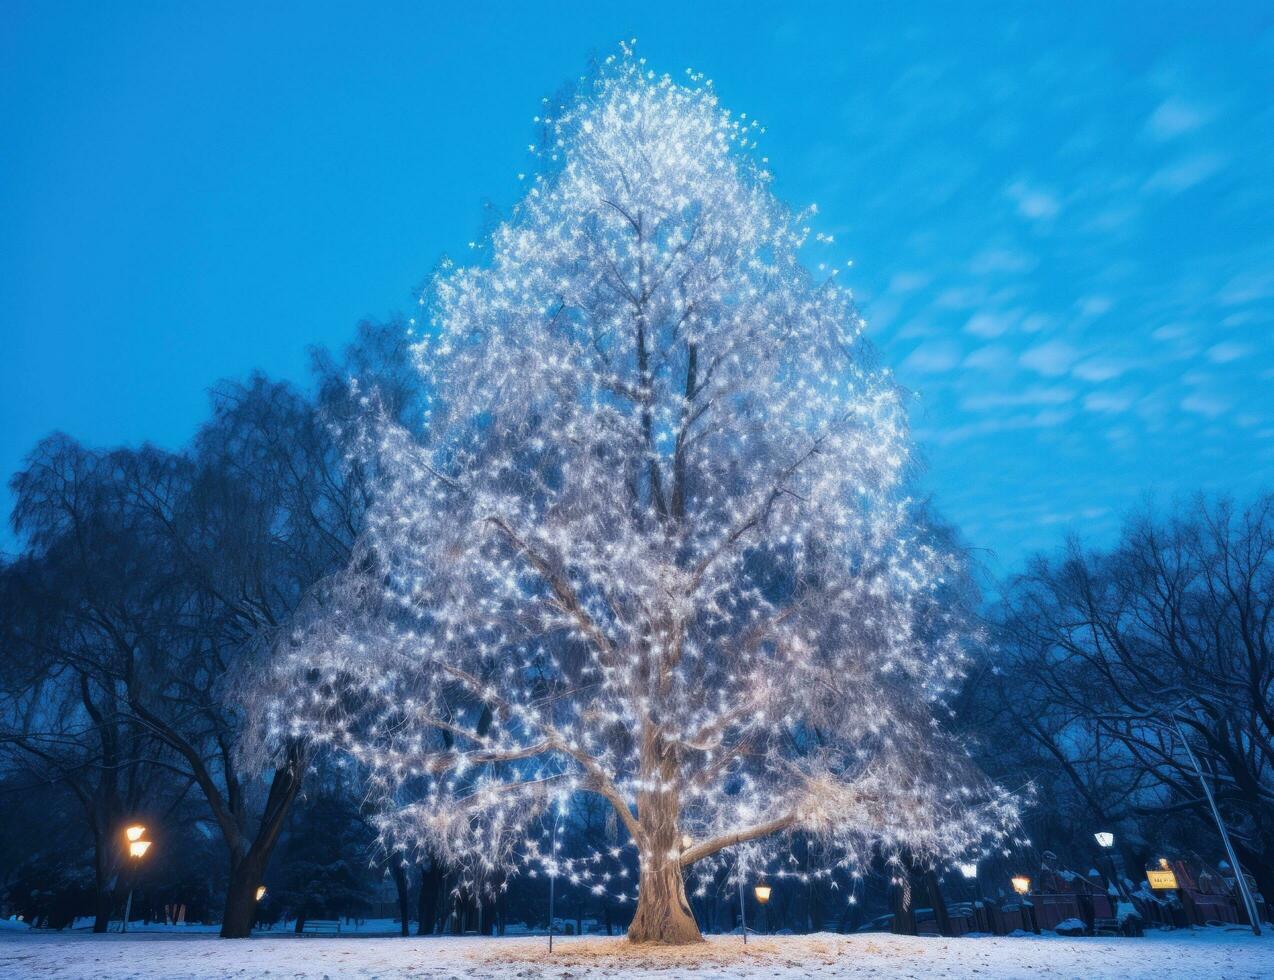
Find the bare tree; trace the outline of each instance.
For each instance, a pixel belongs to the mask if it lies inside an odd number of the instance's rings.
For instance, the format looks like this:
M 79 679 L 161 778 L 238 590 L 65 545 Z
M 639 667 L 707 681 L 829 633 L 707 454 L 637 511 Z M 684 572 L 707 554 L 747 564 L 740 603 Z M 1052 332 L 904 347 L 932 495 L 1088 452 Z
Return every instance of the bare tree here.
M 153 626 L 160 599 L 152 567 L 154 538 L 137 525 L 112 478 L 122 458 L 86 455 L 71 441 L 59 436 L 45 441 L 29 469 L 13 481 L 19 496 L 14 525 L 31 535 L 33 551 L 0 571 L 0 643 L 6 667 L 0 674 L 0 739 L 11 751 L 9 769 L 33 780 L 60 783 L 74 795 L 91 832 L 94 850 L 95 932 L 105 932 L 111 912 L 113 882 L 121 867 L 123 822 L 161 804 L 163 771 L 173 762 L 133 719 L 119 677 L 118 632 L 142 627 L 135 614 Z
M 1129 521 L 1117 546 L 1105 552 L 1086 551 L 1075 541 L 1055 562 L 1039 558 L 1016 584 L 1006 605 L 1001 632 L 1007 669 L 1028 678 L 1033 691 L 1021 714 L 1022 731 L 1058 759 L 1095 813 L 1165 816 L 1185 812 L 1208 820 L 1204 795 L 1182 741 L 1182 732 L 1202 761 L 1233 834 L 1240 858 L 1269 902 L 1274 902 L 1274 498 L 1265 495 L 1245 509 L 1201 499 L 1163 518 L 1148 512 Z M 1215 832 L 1203 823 L 1198 833 Z

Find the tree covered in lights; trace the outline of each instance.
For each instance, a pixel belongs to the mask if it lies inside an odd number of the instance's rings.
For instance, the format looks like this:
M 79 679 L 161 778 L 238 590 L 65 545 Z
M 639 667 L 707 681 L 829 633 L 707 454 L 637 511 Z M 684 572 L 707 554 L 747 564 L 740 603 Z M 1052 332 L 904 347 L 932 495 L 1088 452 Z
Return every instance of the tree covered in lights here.
M 950 599 L 961 568 L 905 495 L 911 455 L 901 391 L 872 361 L 850 293 L 801 262 L 813 211 L 793 211 L 774 198 L 755 123 L 721 109 L 710 82 L 657 77 L 626 49 L 560 103 L 545 103 L 540 172 L 477 266 L 443 265 L 421 300 L 416 357 L 429 405 L 422 437 L 382 419 L 365 430 L 361 461 L 374 464 L 381 483 L 358 556 L 295 643 L 286 669 L 294 680 L 271 704 L 275 733 L 319 741 L 357 760 L 382 806 L 378 828 L 390 848 L 427 848 L 488 882 L 510 871 L 563 873 L 562 862 L 541 834 L 553 807 L 584 793 L 614 811 L 618 845 L 636 849 L 637 894 L 603 853 L 570 869 L 580 885 L 637 899 L 629 937 L 636 942 L 687 943 L 701 938 L 686 898 L 686 875 L 763 869 L 799 833 L 852 870 L 878 852 L 912 861 L 949 860 L 995 843 L 1016 821 L 1014 802 L 975 773 L 962 746 L 942 730 L 943 699 L 962 678 L 966 630 Z

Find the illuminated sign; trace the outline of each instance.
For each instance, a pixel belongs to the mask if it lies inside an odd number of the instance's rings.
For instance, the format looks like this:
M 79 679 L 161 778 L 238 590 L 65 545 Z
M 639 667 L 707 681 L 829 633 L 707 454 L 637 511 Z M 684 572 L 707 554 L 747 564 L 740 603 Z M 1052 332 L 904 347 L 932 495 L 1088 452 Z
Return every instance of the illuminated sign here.
M 1174 872 L 1170 870 L 1159 869 L 1161 870 L 1150 870 L 1146 872 L 1149 885 L 1152 889 L 1159 890 L 1170 890 L 1179 888 Z

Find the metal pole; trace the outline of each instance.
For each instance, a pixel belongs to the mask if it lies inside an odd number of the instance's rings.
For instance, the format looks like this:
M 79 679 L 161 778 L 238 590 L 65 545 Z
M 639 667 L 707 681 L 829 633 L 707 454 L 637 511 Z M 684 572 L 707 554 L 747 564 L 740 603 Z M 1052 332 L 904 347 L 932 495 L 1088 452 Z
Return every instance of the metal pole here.
M 1127 873 L 1124 858 L 1118 847 L 1114 845 L 1110 856 L 1115 875 L 1115 884 L 1118 895 L 1123 899 L 1128 900 L 1126 885 Z
M 550 903 L 549 940 L 548 947 L 550 954 L 553 949 L 556 869 L 556 849 L 558 829 L 558 825 L 560 818 L 560 808 L 555 818 L 552 840 L 552 847 L 550 869 Z
M 740 855 L 739 866 L 739 881 L 738 885 L 741 920 L 741 924 L 743 935 L 743 941 L 746 946 L 747 942 L 747 932 L 743 884 L 743 873 L 742 858 Z
M 121 933 L 126 932 L 129 918 L 131 911 L 131 904 L 133 892 L 131 884 L 127 897 L 123 920 L 121 924 Z
M 1174 717 L 1174 724 L 1202 787 L 1223 842 L 1246 908 L 1254 936 L 1261 936 L 1261 931 L 1254 901 L 1232 845 L 1229 835 L 1215 802 L 1211 789 L 1200 765 L 1178 720 Z

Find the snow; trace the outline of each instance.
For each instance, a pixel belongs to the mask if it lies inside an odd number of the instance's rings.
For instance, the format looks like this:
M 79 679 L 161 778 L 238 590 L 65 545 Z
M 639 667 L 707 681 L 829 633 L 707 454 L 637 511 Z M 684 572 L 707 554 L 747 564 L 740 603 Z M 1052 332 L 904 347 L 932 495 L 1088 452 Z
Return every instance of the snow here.
M 131 921 L 128 928 L 128 933 L 166 933 L 186 935 L 196 935 L 202 933 L 218 935 L 221 927 L 215 923 L 176 923 Z M 399 920 L 391 918 L 375 918 L 350 921 L 341 919 L 340 934 L 379 935 L 398 935 L 400 931 Z M 272 926 L 257 927 L 257 934 L 272 933 L 290 934 L 295 932 L 295 919 L 281 920 Z M 91 930 L 95 919 L 91 917 L 77 917 L 72 928 L 76 930 Z M 116 932 L 120 925 L 118 919 L 111 921 L 110 932 Z
M 0 978 L 93 978 L 97 980 L 208 980 L 225 977 L 352 978 L 450 978 L 459 976 L 497 980 L 531 977 L 568 978 L 611 977 L 677 979 L 765 977 L 769 980 L 794 980 L 801 977 L 1018 977 L 1039 976 L 1097 978 L 1263 978 L 1274 976 L 1274 936 L 1253 937 L 1247 932 L 1215 928 L 1152 933 L 1141 939 L 1027 937 L 929 938 L 878 934 L 753 937 L 746 947 L 737 937 L 713 936 L 705 946 L 637 949 L 618 938 L 558 938 L 551 957 L 542 938 L 308 938 L 274 934 L 243 941 L 223 941 L 205 933 L 140 933 L 95 935 L 82 933 L 0 932 Z

